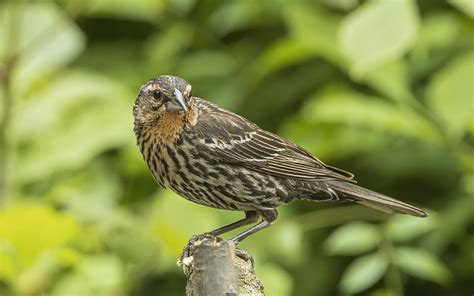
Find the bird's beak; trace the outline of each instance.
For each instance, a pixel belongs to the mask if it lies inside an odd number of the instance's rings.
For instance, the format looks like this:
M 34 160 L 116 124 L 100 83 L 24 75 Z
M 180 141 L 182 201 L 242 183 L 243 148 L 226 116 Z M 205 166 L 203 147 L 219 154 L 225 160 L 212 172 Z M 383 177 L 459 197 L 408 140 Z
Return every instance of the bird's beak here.
M 181 110 L 187 111 L 188 109 L 186 105 L 185 101 L 182 94 L 179 90 L 175 88 L 174 92 L 175 96 L 173 99 L 166 104 L 166 110 L 169 111 L 183 111 Z

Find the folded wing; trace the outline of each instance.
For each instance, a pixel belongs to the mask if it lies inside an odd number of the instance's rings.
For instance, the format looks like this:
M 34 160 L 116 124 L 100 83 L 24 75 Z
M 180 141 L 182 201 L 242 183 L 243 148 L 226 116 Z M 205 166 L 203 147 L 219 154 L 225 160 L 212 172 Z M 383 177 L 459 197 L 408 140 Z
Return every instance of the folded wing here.
M 216 106 L 209 108 L 206 113 L 201 114 L 198 124 L 193 128 L 199 133 L 199 149 L 204 150 L 224 162 L 240 165 L 256 171 L 267 173 L 271 175 L 290 178 L 307 179 L 340 179 L 351 182 L 355 182 L 351 173 L 327 165 L 300 147 L 287 141 L 276 135 L 262 129 L 242 117 L 230 112 L 221 109 Z

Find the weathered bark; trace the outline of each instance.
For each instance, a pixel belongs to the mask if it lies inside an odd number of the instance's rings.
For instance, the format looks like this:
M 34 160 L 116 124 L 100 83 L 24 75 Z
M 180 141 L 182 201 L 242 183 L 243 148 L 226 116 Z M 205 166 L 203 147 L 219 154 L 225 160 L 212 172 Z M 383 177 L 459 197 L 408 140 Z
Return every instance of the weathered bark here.
M 237 257 L 234 245 L 224 240 L 211 236 L 193 237 L 188 243 L 184 251 L 180 262 L 187 277 L 186 296 L 199 296 L 204 295 L 208 296 L 257 295 L 264 295 L 262 282 L 257 277 L 253 268 L 253 262 L 250 257 L 245 251 L 239 250 Z

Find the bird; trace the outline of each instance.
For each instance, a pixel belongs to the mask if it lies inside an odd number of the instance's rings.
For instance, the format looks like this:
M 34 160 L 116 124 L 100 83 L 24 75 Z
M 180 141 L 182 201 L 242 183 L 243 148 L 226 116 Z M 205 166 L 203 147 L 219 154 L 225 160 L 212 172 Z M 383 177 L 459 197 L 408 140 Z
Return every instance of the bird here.
M 272 225 L 278 217 L 277 207 L 295 200 L 324 201 L 350 201 L 390 213 L 400 213 L 420 217 L 426 217 L 428 213 L 416 207 L 357 185 L 353 174 L 325 163 L 320 160 L 301 147 L 275 134 L 265 130 L 243 117 L 220 107 L 214 103 L 192 95 L 192 86 L 182 78 L 170 75 L 159 75 L 142 85 L 133 107 L 134 127 L 138 147 L 154 179 L 161 187 L 168 188 L 188 200 L 201 205 L 224 210 L 241 211 L 245 213 L 245 218 L 205 233 L 209 235 L 218 236 L 232 230 L 252 224 L 249 228 L 230 239 L 235 245 L 255 233 Z

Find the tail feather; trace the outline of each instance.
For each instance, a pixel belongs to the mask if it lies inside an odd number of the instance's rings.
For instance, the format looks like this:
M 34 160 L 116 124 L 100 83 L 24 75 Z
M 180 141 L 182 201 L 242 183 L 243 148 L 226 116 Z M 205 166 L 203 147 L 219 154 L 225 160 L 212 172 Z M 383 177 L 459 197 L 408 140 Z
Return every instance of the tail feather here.
M 420 217 L 426 217 L 428 214 L 424 211 L 416 207 L 373 191 L 367 189 L 351 183 L 338 181 L 329 182 L 328 186 L 332 189 L 337 192 L 340 197 L 346 198 L 375 209 L 390 213 L 395 212 Z

